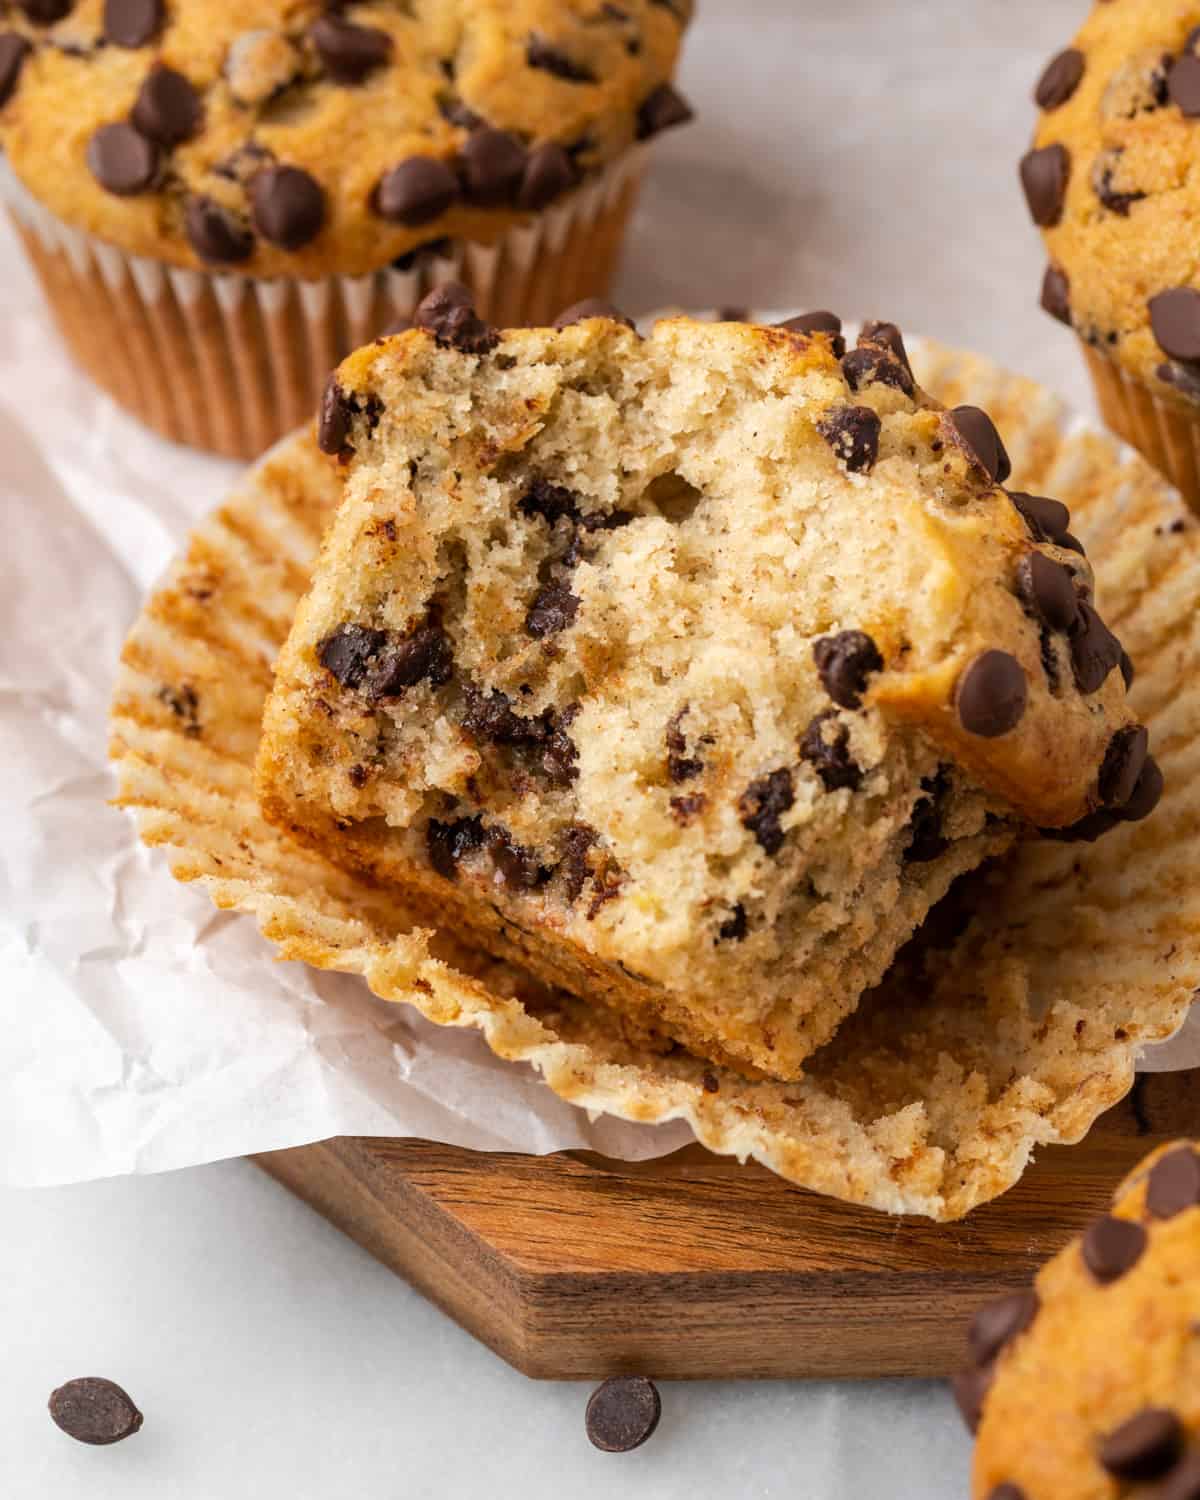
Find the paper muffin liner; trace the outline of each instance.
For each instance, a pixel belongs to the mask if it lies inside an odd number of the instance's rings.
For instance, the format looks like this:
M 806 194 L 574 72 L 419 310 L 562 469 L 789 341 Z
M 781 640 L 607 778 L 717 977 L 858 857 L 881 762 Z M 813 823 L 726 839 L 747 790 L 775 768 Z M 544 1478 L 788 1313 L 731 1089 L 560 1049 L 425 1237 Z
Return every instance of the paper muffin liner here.
M 546 988 L 520 971 L 417 925 L 401 900 L 311 853 L 262 820 L 253 792 L 253 766 L 273 659 L 286 634 L 339 486 L 306 431 L 279 445 L 196 535 L 129 635 L 115 692 L 111 733 L 121 803 L 133 811 L 143 841 L 166 849 L 176 878 L 203 883 L 217 906 L 252 913 L 281 957 L 361 975 L 378 996 L 415 1005 L 433 1023 L 478 1029 L 498 1056 L 533 1063 L 556 1093 L 588 1109 L 642 1122 L 683 1118 L 710 1151 L 759 1161 L 794 1183 L 877 1209 L 953 1220 L 1014 1183 L 1037 1144 L 1074 1141 L 1131 1086 L 1138 1049 L 1178 1030 L 1200 978 L 1200 533 L 1171 489 L 1134 453 L 1072 417 L 1055 397 L 978 359 L 910 341 L 918 378 L 945 403 L 979 403 L 994 414 L 1014 462 L 1014 484 L 1065 499 L 1096 567 L 1104 609 L 1139 666 L 1132 696 L 1166 776 L 1165 801 L 1145 823 L 1123 825 L 1093 846 L 1031 841 L 957 889 L 958 922 L 933 919 L 796 1083 L 754 1082 L 676 1050 L 661 1057 L 630 1044 L 616 1015 Z
M 1194 416 L 1159 396 L 1102 351 L 1081 341 L 1081 345 L 1105 423 L 1148 458 L 1178 488 L 1191 508 L 1200 514 L 1200 409 Z
M 397 318 L 409 315 L 429 289 L 459 279 L 472 288 L 480 314 L 499 326 L 546 323 L 575 301 L 607 294 L 649 148 L 640 144 L 576 191 L 489 245 L 455 241 L 445 255 L 421 254 L 407 271 L 391 266 L 363 277 L 332 276 L 315 281 L 180 269 L 124 252 L 61 222 L 32 196 L 0 155 L 0 193 L 38 274 L 61 333 L 76 361 L 121 405 L 170 440 L 241 459 L 252 459 L 312 416 L 331 369 L 353 349 L 375 337 Z

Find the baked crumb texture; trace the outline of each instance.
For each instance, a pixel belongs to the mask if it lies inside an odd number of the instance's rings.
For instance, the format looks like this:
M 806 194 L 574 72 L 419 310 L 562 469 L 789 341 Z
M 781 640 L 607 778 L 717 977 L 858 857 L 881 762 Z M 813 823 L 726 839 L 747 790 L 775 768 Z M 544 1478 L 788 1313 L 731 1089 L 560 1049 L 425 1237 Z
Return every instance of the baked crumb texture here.
M 264 722 L 257 781 L 266 817 L 339 861 L 399 887 L 430 919 L 617 1015 L 631 1042 L 735 1065 L 752 1075 L 795 1079 L 953 882 L 1032 827 L 1089 839 L 1152 808 L 1162 781 L 1124 698 L 1132 665 L 1097 613 L 1092 573 L 1061 505 L 1003 491 L 1009 461 L 995 427 L 974 406 L 943 410 L 916 388 L 898 329 L 869 323 L 851 351 L 827 313 L 778 328 L 672 319 L 644 338 L 613 316 L 498 334 L 451 287 L 426 300 L 414 330 L 359 351 L 333 377 L 319 435 L 344 471 L 344 496 L 279 664 Z

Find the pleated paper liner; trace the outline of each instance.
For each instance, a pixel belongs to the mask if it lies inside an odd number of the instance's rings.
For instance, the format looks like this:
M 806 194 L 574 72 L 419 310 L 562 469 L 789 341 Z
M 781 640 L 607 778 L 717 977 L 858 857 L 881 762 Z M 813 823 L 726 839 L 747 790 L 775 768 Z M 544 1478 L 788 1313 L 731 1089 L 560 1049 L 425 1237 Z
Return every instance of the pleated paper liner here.
M 33 198 L 0 156 L 0 193 L 41 281 L 50 308 L 72 356 L 112 398 L 166 438 L 235 458 L 252 459 L 312 416 L 333 366 L 413 308 L 436 285 L 460 279 L 473 289 L 480 313 L 500 326 L 549 322 L 572 302 L 607 294 L 644 166 L 646 146 L 641 144 L 580 189 L 490 244 L 452 243 L 445 254 L 418 256 L 409 270 L 388 266 L 369 276 L 305 281 L 181 269 L 125 253 L 60 221 Z
M 252 790 L 252 768 L 273 657 L 286 633 L 338 486 L 306 431 L 278 446 L 204 526 L 135 625 L 124 651 L 111 722 L 120 802 L 133 811 L 144 842 L 165 847 L 176 878 L 203 882 L 216 905 L 252 913 L 280 956 L 362 975 L 379 997 L 413 1004 L 434 1023 L 477 1028 L 500 1057 L 534 1063 L 554 1091 L 581 1106 L 639 1122 L 684 1118 L 711 1151 L 758 1160 L 794 1183 L 878 1209 L 953 1220 L 1013 1184 L 1037 1144 L 1074 1141 L 1130 1087 L 1138 1048 L 1177 1031 L 1200 979 L 1200 535 L 1176 496 L 1137 455 L 1077 421 L 1048 393 L 981 360 L 913 342 L 913 359 L 927 389 L 950 405 L 970 400 L 993 412 L 1015 463 L 1014 485 L 1065 499 L 1096 566 L 1104 610 L 1139 665 L 1133 695 L 1167 779 L 1166 798 L 1146 823 L 1124 825 L 1094 845 L 1028 844 L 956 892 L 957 919 L 941 910 L 796 1084 L 750 1082 L 678 1051 L 661 1057 L 632 1048 L 613 1015 L 542 987 L 518 971 L 413 925 L 401 901 L 322 861 L 261 821 Z

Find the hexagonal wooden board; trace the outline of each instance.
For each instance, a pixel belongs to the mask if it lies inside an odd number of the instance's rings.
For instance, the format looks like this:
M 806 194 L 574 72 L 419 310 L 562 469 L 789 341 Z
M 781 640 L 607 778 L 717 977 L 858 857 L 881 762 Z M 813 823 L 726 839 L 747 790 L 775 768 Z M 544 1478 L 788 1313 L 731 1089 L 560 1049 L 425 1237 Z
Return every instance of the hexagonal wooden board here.
M 943 1376 L 960 1364 L 964 1324 L 981 1301 L 1028 1283 L 1037 1268 L 1104 1206 L 1117 1183 L 1154 1144 L 1180 1134 L 1200 1135 L 1200 1074 L 1141 1075 L 1132 1096 L 1102 1118 L 1079 1146 L 1046 1148 L 1016 1188 L 954 1225 L 888 1217 L 806 1193 L 753 1165 L 744 1167 L 695 1147 L 643 1164 L 612 1162 L 581 1153 L 542 1157 L 473 1152 L 425 1142 L 350 1137 L 254 1158 L 258 1164 L 415 1286 L 516 1368 L 535 1378 L 584 1378 L 635 1371 L 665 1378 Z

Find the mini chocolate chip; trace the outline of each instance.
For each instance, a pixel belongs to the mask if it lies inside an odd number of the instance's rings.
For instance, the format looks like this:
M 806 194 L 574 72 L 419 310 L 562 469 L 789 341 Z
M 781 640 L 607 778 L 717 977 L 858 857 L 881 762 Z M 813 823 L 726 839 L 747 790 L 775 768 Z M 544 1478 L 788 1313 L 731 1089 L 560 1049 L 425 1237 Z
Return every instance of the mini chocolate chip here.
M 10 31 L 0 34 L 0 108 L 6 103 L 15 91 L 24 61 L 31 49 L 29 41 L 18 33 Z
M 968 1330 L 968 1347 L 971 1360 L 978 1367 L 991 1362 L 1001 1350 L 1032 1324 L 1039 1310 L 1039 1299 L 1034 1291 L 1019 1291 L 1007 1295 L 986 1304 L 976 1312 Z
M 405 160 L 382 177 L 373 198 L 374 206 L 383 217 L 413 227 L 429 222 L 445 213 L 460 195 L 459 180 L 448 164 L 433 157 L 415 156 Z
M 483 845 L 485 837 L 480 818 L 476 816 L 448 823 L 430 819 L 426 829 L 426 845 L 430 863 L 435 871 L 445 879 L 452 880 L 457 879 L 457 866 L 463 858 Z
M 1135 666 L 1127 651 L 1122 648 L 1119 664 L 1119 668 L 1127 691 L 1132 687 L 1135 679 Z
M 1153 332 L 1156 340 L 1165 353 L 1173 359 L 1188 361 L 1200 360 L 1200 292 L 1190 287 L 1177 287 L 1159 293 L 1150 299 L 1148 304 Z
M 389 62 L 393 49 L 392 39 L 388 33 L 377 28 L 354 24 L 335 14 L 327 13 L 319 18 L 309 30 L 309 35 L 324 67 L 336 82 L 350 85 L 360 83 L 371 71 Z
M 1200 1452 L 1183 1459 L 1171 1472 L 1154 1493 L 1154 1500 L 1200 1500 Z
M 478 317 L 474 309 L 472 294 L 462 283 L 453 282 L 434 288 L 418 305 L 414 313 L 414 324 L 432 333 L 439 345 L 451 347 L 461 353 L 481 355 L 496 347 L 499 341 L 498 333 Z
M 1200 60 L 1190 51 L 1173 64 L 1168 77 L 1168 90 L 1171 101 L 1179 107 L 1183 115 L 1188 118 L 1200 117 Z
M 1164 1154 L 1156 1163 L 1149 1176 L 1146 1195 L 1146 1208 L 1157 1219 L 1169 1219 L 1190 1208 L 1200 1206 L 1200 1155 L 1189 1146 L 1180 1146 Z
M 541 639 L 559 633 L 573 625 L 581 600 L 563 583 L 551 582 L 541 588 L 530 605 L 525 621 L 525 630 L 532 638 Z
M 525 211 L 536 211 L 543 208 L 576 183 L 576 171 L 570 155 L 559 143 L 547 142 L 531 151 L 527 158 L 521 183 L 517 196 L 517 207 Z
M 794 801 L 793 779 L 788 768 L 781 768 L 753 782 L 739 800 L 738 806 L 741 823 L 753 832 L 758 843 L 768 855 L 774 855 L 783 844 L 785 835 L 780 823 L 780 815 L 790 809 Z
M 316 654 L 322 666 L 332 674 L 342 686 L 352 689 L 359 687 L 367 672 L 369 662 L 384 645 L 387 639 L 386 632 L 351 623 L 346 623 L 337 627 L 317 645 Z
M 856 392 L 866 385 L 878 383 L 900 390 L 910 398 L 916 390 L 910 371 L 890 350 L 880 345 L 861 345 L 846 355 L 841 362 L 843 373 L 851 390 Z
M 554 323 L 554 327 L 559 330 L 588 319 L 601 318 L 621 323 L 631 329 L 635 327 L 633 321 L 622 313 L 612 304 L 602 299 L 591 298 L 583 300 L 572 305 L 559 314 Z
M 826 790 L 832 791 L 844 788 L 856 791 L 861 784 L 863 772 L 849 754 L 849 730 L 833 710 L 825 710 L 811 720 L 800 741 L 800 757 L 813 766 Z
M 842 335 L 842 320 L 827 310 L 815 310 L 783 321 L 777 325 L 781 329 L 806 335 L 817 333 L 829 334 L 833 355 L 840 360 L 845 353 L 845 341 Z
M 504 885 L 517 890 L 534 888 L 548 880 L 551 872 L 543 868 L 535 851 L 514 841 L 508 831 L 500 826 L 488 830 L 486 838 L 487 849 Z
M 1055 265 L 1048 265 L 1044 274 L 1040 299 L 1041 308 L 1050 315 L 1067 326 L 1071 326 L 1070 291 L 1069 280 L 1065 272 Z
M 881 420 L 872 408 L 854 405 L 837 407 L 827 411 L 816 423 L 817 430 L 850 472 L 866 472 L 872 468 L 878 456 Z
M 520 141 L 510 133 L 489 127 L 483 127 L 473 132 L 461 148 L 459 159 L 465 194 L 470 202 L 483 207 L 498 207 L 512 200 L 520 187 L 525 172 L 527 153 Z
M 453 676 L 453 656 L 451 643 L 437 623 L 430 623 L 419 627 L 403 638 L 384 645 L 377 651 L 373 665 L 368 669 L 363 684 L 367 696 L 373 701 L 401 697 L 407 690 L 426 680 L 435 688 L 442 686 Z
M 107 1445 L 121 1441 L 139 1431 L 143 1423 L 143 1416 L 127 1393 L 112 1381 L 97 1377 L 84 1377 L 69 1381 L 52 1392 L 48 1404 L 50 1417 L 63 1432 L 79 1441 L 93 1445 Z
M 1099 775 L 1099 791 L 1102 803 L 1108 808 L 1118 809 L 1124 806 L 1133 794 L 1145 764 L 1148 753 L 1148 730 L 1139 724 L 1118 729 L 1109 741 Z
M 1083 1236 L 1081 1250 L 1084 1263 L 1095 1279 L 1102 1284 L 1111 1283 L 1127 1273 L 1139 1260 L 1147 1244 L 1147 1235 L 1143 1227 L 1135 1222 L 1106 1215 L 1093 1222 Z
M 186 200 L 184 211 L 184 227 L 189 242 L 203 261 L 215 264 L 234 264 L 246 260 L 253 253 L 254 237 L 248 226 L 224 206 L 205 196 L 193 195 Z
M 1068 569 L 1035 550 L 1023 557 L 1017 568 L 1017 592 L 1031 615 L 1052 630 L 1066 633 L 1075 625 L 1079 610 L 1073 575 Z
M 1099 690 L 1111 671 L 1119 665 L 1122 647 L 1093 607 L 1085 601 L 1079 601 L 1079 618 L 1070 642 L 1073 668 L 1076 683 L 1081 693 L 1089 694 Z
M 134 49 L 144 46 L 156 37 L 165 19 L 165 0 L 105 0 L 103 15 L 103 28 L 105 37 L 109 42 L 125 48 Z
M 120 196 L 130 196 L 143 192 L 153 184 L 158 172 L 159 154 L 155 145 L 128 123 L 120 122 L 102 126 L 92 135 L 87 148 L 87 164 L 93 176 L 107 191 Z
M 133 107 L 132 122 L 143 135 L 166 147 L 177 145 L 194 135 L 199 127 L 203 112 L 200 96 L 189 80 L 182 74 L 167 66 L 155 66 L 143 81 Z
M 823 687 L 833 702 L 844 708 L 857 709 L 861 704 L 861 695 L 866 689 L 869 676 L 883 669 L 883 660 L 871 636 L 859 630 L 847 630 L 834 635 L 820 638 L 812 645 L 813 656 Z
M 312 241 L 322 229 L 325 217 L 325 197 L 320 185 L 305 170 L 292 166 L 278 166 L 265 169 L 253 178 L 250 189 L 254 226 L 264 238 L 286 250 L 295 251 Z
M 590 67 L 571 58 L 565 53 L 535 33 L 528 38 L 526 49 L 526 61 L 531 68 L 544 71 L 564 81 L 576 83 L 594 83 L 597 77 Z
M 578 496 L 565 487 L 553 484 L 540 477 L 534 477 L 518 502 L 518 511 L 525 516 L 540 516 L 551 526 L 564 517 L 577 520 L 579 516 Z
M 977 1432 L 982 1416 L 985 1402 L 995 1377 L 995 1368 L 993 1364 L 975 1366 L 955 1374 L 951 1383 L 954 1399 L 968 1431 L 972 1434 Z
M 1023 717 L 1027 702 L 1027 684 L 1024 671 L 1019 662 L 1007 652 L 989 649 L 976 657 L 961 677 L 957 691 L 957 710 L 960 722 L 967 733 L 986 738 L 998 737 L 1012 730 Z
M 1147 1407 L 1109 1433 L 1098 1445 L 1097 1455 L 1102 1466 L 1115 1477 L 1129 1481 L 1143 1481 L 1158 1478 L 1175 1465 L 1182 1453 L 1185 1433 L 1182 1423 L 1173 1411 L 1162 1408 Z
M 637 112 L 637 139 L 645 139 L 693 119 L 693 111 L 684 98 L 669 84 L 662 84 L 643 101 Z
M 748 920 L 744 906 L 739 902 L 734 907 L 732 916 L 722 922 L 718 930 L 718 941 L 729 941 L 740 942 L 745 939 L 748 929 Z M 714 1078 L 713 1086 L 710 1090 L 706 1081 L 705 1085 L 708 1092 L 717 1092 L 717 1086 Z
M 1128 217 L 1131 206 L 1145 199 L 1147 193 L 1136 189 L 1120 189 L 1113 186 L 1114 179 L 1120 166 L 1123 149 L 1115 148 L 1098 154 L 1093 164 L 1090 179 L 1093 191 L 1104 207 L 1122 217 Z
M 975 406 L 964 405 L 953 408 L 942 416 L 942 425 L 949 430 L 952 439 L 971 463 L 980 468 L 992 482 L 1002 484 L 1011 474 L 1011 462 L 997 429 L 988 414 Z
M 1142 821 L 1152 813 L 1161 799 L 1164 788 L 1164 780 L 1161 770 L 1153 756 L 1148 756 L 1134 791 L 1127 802 L 1119 811 L 1121 821 L 1133 822 Z
M 1045 68 L 1036 86 L 1034 97 L 1039 108 L 1048 111 L 1056 109 L 1069 100 L 1075 92 L 1084 74 L 1085 60 L 1083 53 L 1071 47 L 1057 54 Z
M 73 8 L 74 0 L 17 0 L 18 7 L 32 23 L 43 25 L 50 25 L 65 17 Z
M 1028 207 L 1034 223 L 1041 227 L 1052 227 L 1058 224 L 1061 217 L 1070 171 L 1070 155 L 1060 143 L 1029 151 L 1020 162 L 1020 176 Z
M 657 1389 L 649 1379 L 637 1375 L 607 1378 L 592 1394 L 586 1407 L 586 1432 L 592 1445 L 604 1452 L 626 1452 L 635 1449 L 648 1440 L 658 1425 L 661 1414 L 661 1401 Z

